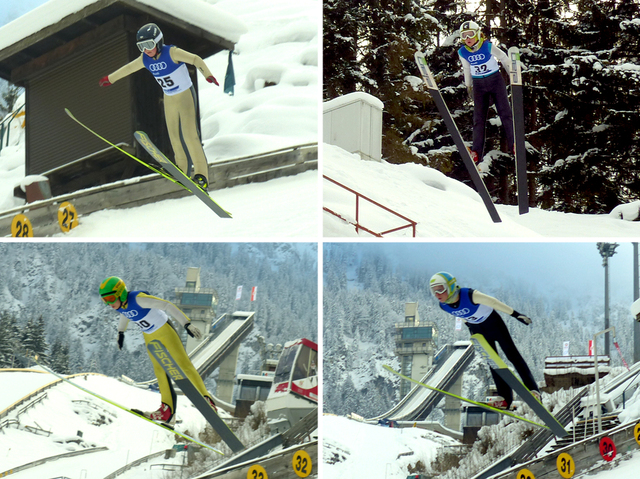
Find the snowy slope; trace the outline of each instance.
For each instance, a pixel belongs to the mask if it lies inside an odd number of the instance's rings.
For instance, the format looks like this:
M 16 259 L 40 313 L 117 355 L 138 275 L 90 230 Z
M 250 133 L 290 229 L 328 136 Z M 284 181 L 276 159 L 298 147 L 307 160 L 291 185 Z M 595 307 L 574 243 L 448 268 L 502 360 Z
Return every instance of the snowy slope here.
M 319 53 L 321 5 L 320 0 L 276 0 L 269 2 L 254 0 L 207 0 L 218 10 L 237 19 L 247 30 L 238 41 L 233 59 L 236 84 L 234 97 L 226 95 L 221 88 L 203 81 L 199 81 L 202 134 L 205 151 L 209 163 L 318 141 L 319 83 Z M 259 184 L 252 184 L 212 192 L 212 197 L 222 206 L 233 214 L 234 220 L 220 220 L 194 197 L 165 201 L 132 209 L 98 212 L 80 219 L 81 225 L 68 236 L 85 237 L 189 238 L 238 237 L 317 237 L 319 226 L 318 171 L 312 171 Z M 0 152 L 0 211 L 22 205 L 23 201 L 13 197 L 13 189 L 24 179 L 25 148 L 21 117 L 11 122 L 10 143 Z M 223 85 L 229 54 L 225 51 L 204 59 L 214 75 Z M 76 5 L 86 4 L 88 0 L 74 0 Z M 198 5 L 201 0 L 190 0 L 189 5 Z M 211 5 L 204 5 L 200 13 L 206 12 Z M 86 134 L 78 126 L 78 134 Z M 47 12 L 46 3 L 40 10 Z M 149 74 L 143 70 L 138 75 Z M 25 103 L 23 98 L 16 105 Z
M 152 453 L 169 449 L 176 443 L 172 434 L 65 383 L 61 383 L 46 391 L 46 398 L 19 416 L 20 427 L 10 426 L 3 429 L 0 435 L 0 474 L 15 467 L 48 457 L 93 447 L 107 447 L 108 450 L 60 459 L 11 475 L 17 479 L 25 478 L 66 476 L 71 477 L 102 478 L 128 463 Z M 156 410 L 160 403 L 160 397 L 158 393 L 129 386 L 112 378 L 90 375 L 72 379 L 82 386 L 127 407 L 135 407 L 144 410 Z M 196 436 L 204 429 L 206 422 L 186 398 L 178 397 L 178 430 Z M 53 375 L 18 372 L 3 372 L 0 376 L 0 387 L 3 393 L 25 385 L 24 376 L 28 374 L 56 379 Z M 182 463 L 182 457 L 166 460 L 163 455 L 150 463 Z M 51 432 L 50 436 L 29 432 L 24 426 L 30 426 Z M 8 417 L 15 417 L 15 410 Z M 144 468 L 148 468 L 149 463 L 145 463 Z
M 357 154 L 351 154 L 336 146 L 323 144 L 323 174 L 418 223 L 416 237 L 573 237 L 636 237 L 640 235 L 640 223 L 620 220 L 613 215 L 590 215 L 568 214 L 533 208 L 525 215 L 519 215 L 517 205 L 495 205 L 503 222 L 494 224 L 478 194 L 471 188 L 431 168 L 415 164 L 394 165 L 384 162 L 362 161 Z M 355 195 L 325 180 L 323 184 L 323 205 L 350 221 L 355 223 Z M 404 225 L 405 221 L 360 200 L 360 224 L 374 231 L 380 232 Z M 358 236 L 354 227 L 324 211 L 323 216 L 324 237 L 354 237 L 371 238 L 368 233 L 362 232 Z M 386 236 L 391 238 L 411 237 L 411 229 L 404 229 Z
M 455 440 L 437 433 L 415 428 L 390 428 L 362 423 L 342 417 L 327 415 L 321 418 L 323 443 L 323 479 L 336 479 L 361 477 L 368 478 L 405 478 L 409 473 L 407 467 L 415 465 L 418 460 L 434 460 L 438 449 L 444 446 L 458 444 Z

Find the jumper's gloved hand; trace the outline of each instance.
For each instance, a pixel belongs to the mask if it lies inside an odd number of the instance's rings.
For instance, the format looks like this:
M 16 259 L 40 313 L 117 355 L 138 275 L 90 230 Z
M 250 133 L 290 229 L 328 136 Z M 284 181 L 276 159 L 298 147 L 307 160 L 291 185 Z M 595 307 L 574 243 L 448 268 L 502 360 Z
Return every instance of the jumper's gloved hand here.
M 191 324 L 192 323 L 188 323 L 184 326 L 188 334 L 192 337 L 198 340 L 202 339 L 202 334 L 200 330 L 196 327 Z
M 100 87 L 104 87 L 112 85 L 113 84 L 109 81 L 108 76 L 105 76 L 99 80 L 99 85 Z
M 124 339 L 124 332 L 119 332 L 118 335 L 118 339 L 117 341 L 119 349 L 122 350 Z
M 211 75 L 212 76 L 207 77 L 206 80 L 206 81 L 210 83 L 214 83 L 217 86 L 219 86 L 219 84 L 215 77 Z
M 526 325 L 530 325 L 533 321 L 528 317 L 514 310 L 514 312 L 510 315 L 515 318 L 519 321 Z

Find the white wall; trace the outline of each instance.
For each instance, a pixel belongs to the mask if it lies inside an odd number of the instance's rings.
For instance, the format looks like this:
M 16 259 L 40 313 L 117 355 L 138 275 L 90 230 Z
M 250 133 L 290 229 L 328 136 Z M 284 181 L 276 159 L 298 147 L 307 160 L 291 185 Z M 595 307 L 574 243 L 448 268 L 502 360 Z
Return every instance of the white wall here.
M 324 143 L 335 145 L 351 153 L 358 153 L 363 159 L 381 161 L 382 123 L 383 102 L 373 96 L 362 92 L 354 92 L 332 100 L 325 102 L 323 106 L 323 139 Z

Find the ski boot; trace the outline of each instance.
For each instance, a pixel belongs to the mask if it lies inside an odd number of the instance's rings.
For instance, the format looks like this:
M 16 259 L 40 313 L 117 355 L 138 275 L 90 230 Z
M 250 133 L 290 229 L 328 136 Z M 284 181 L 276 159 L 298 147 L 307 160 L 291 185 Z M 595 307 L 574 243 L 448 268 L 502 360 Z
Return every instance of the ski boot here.
M 538 402 L 542 403 L 542 400 L 540 391 L 536 390 L 531 390 L 533 391 L 530 391 L 533 396 L 538 400 Z
M 213 400 L 210 396 L 206 395 L 204 397 L 207 402 L 214 410 L 214 411 L 218 412 L 217 406 L 215 404 Z
M 162 424 L 168 427 L 172 428 L 175 424 L 175 416 L 168 405 L 164 403 L 162 403 L 159 409 L 153 412 L 144 412 L 136 409 L 132 409 L 132 411 L 145 417 L 149 419 Z
M 477 152 L 474 151 L 468 148 L 469 154 L 474 164 L 479 172 L 481 172 L 480 165 L 479 167 L 480 160 Z
M 204 176 L 200 174 L 196 174 L 193 178 L 194 183 L 204 192 L 208 194 L 208 181 L 205 176 Z

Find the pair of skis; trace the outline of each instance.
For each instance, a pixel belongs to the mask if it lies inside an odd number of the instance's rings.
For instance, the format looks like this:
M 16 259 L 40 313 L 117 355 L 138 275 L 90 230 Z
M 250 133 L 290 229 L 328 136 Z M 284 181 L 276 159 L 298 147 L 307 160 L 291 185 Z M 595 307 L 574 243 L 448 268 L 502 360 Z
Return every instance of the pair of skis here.
M 69 110 L 65 108 L 67 115 L 91 133 L 116 149 L 158 174 L 187 190 L 199 199 L 221 218 L 232 218 L 231 214 L 219 205 L 190 178 L 163 154 L 149 138 L 145 132 L 139 131 L 134 132 L 134 136 L 140 144 L 161 166 L 161 168 L 157 168 L 129 153 L 100 135 L 76 118 Z
M 518 415 L 508 410 L 496 408 L 487 404 L 462 397 L 446 391 L 441 390 L 416 380 L 397 372 L 387 365 L 382 366 L 388 371 L 404 379 L 426 388 L 437 392 L 503 415 L 543 428 L 550 429 L 557 437 L 565 437 L 568 433 L 562 425 L 522 383 L 513 373 L 481 334 L 473 334 L 471 338 L 488 361 L 490 365 L 499 375 L 538 416 L 542 420 L 543 424 L 528 419 Z
M 493 222 L 498 224 L 501 220 L 485 184 L 480 176 L 461 135 L 459 130 L 446 104 L 425 59 L 423 52 L 415 52 L 415 60 L 425 85 L 431 94 L 452 138 L 462 158 L 464 164 L 478 193 L 486 207 Z M 526 170 L 526 152 L 524 142 L 524 120 L 523 111 L 521 66 L 519 58 L 519 51 L 515 46 L 509 49 L 510 67 L 510 74 L 512 89 L 512 110 L 514 121 L 516 167 L 519 213 L 524 214 L 528 212 L 528 196 Z

